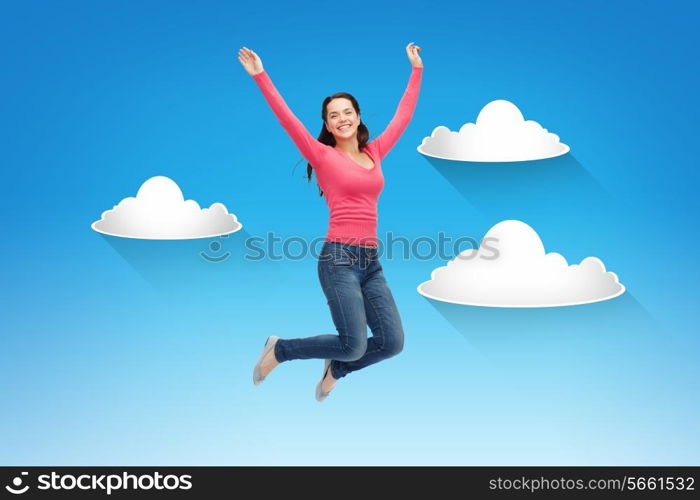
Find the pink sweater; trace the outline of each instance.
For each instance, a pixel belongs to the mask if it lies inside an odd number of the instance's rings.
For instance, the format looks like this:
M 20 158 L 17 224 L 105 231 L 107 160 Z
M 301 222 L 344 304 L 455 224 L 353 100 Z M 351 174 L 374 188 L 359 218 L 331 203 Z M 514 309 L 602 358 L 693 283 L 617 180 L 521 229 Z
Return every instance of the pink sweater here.
M 375 167 L 366 169 L 340 150 L 320 142 L 310 134 L 289 108 L 273 84 L 265 70 L 253 76 L 272 110 L 303 156 L 313 167 L 330 211 L 329 225 L 325 240 L 367 245 L 377 245 L 377 202 L 384 185 L 381 162 L 393 147 L 410 122 L 417 102 L 423 67 L 413 67 L 408 84 L 393 117 L 385 130 L 377 137 L 369 142 L 363 151 L 373 159 Z

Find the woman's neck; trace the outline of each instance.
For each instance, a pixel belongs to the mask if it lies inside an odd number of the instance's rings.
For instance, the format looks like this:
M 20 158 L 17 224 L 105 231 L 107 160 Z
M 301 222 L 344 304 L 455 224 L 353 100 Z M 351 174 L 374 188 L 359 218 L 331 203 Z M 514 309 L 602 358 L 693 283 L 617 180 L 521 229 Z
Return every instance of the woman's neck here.
M 349 154 L 358 154 L 360 153 L 356 137 L 352 137 L 347 140 L 337 141 L 336 142 L 335 148 Z

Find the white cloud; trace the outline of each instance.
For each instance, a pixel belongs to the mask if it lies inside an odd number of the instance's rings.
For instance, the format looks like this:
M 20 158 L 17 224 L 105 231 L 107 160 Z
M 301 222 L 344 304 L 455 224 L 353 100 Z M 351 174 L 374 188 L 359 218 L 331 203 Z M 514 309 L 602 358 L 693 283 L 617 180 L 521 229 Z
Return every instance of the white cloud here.
M 418 292 L 428 298 L 457 304 L 496 307 L 550 307 L 582 304 L 607 300 L 621 295 L 626 290 L 614 272 L 607 272 L 602 261 L 595 257 L 587 257 L 578 264 L 569 265 L 562 255 L 554 252 L 546 253 L 542 242 L 535 230 L 525 223 L 517 220 L 505 220 L 495 225 L 487 232 L 478 249 L 469 249 L 462 252 L 446 265 L 433 270 L 429 281 L 424 282 L 417 287 Z
M 457 133 L 442 125 L 435 128 L 430 137 L 425 137 L 417 150 L 424 155 L 443 159 L 478 162 L 512 162 L 544 159 L 559 156 L 569 152 L 569 146 L 560 142 L 558 135 L 549 132 L 534 120 L 525 120 L 517 106 L 506 100 L 494 100 L 482 108 L 475 123 L 465 123 Z
M 215 203 L 203 210 L 195 200 L 184 200 L 183 193 L 174 181 L 164 176 L 156 176 L 145 181 L 139 189 L 135 197 L 126 197 L 111 209 L 103 212 L 100 220 L 94 222 L 91 227 L 98 232 L 109 235 L 129 238 L 150 239 L 188 239 L 212 237 L 235 232 L 242 228 L 234 214 L 229 214 L 226 207 L 221 203 Z

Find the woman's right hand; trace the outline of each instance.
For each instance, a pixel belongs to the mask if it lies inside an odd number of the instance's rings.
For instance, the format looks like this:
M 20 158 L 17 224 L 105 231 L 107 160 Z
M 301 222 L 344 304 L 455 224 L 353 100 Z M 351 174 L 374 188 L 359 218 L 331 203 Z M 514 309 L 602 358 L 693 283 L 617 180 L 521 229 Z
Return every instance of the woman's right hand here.
M 242 65 L 249 75 L 253 76 L 263 71 L 263 67 L 262 62 L 259 56 L 253 51 L 243 46 L 238 53 L 238 59 Z

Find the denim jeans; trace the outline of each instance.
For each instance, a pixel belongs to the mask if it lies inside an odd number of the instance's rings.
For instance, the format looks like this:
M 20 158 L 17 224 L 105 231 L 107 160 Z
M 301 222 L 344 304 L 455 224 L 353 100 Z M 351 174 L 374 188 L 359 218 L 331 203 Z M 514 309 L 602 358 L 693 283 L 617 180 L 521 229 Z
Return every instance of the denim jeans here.
M 274 351 L 278 362 L 309 358 L 331 359 L 332 377 L 339 379 L 352 372 L 393 356 L 402 351 L 404 342 L 404 331 L 394 299 L 385 279 L 376 247 L 366 247 L 339 242 L 325 241 L 318 259 L 318 275 L 338 335 L 326 334 L 302 338 L 278 339 Z M 367 326 L 371 328 L 372 336 L 367 338 Z

